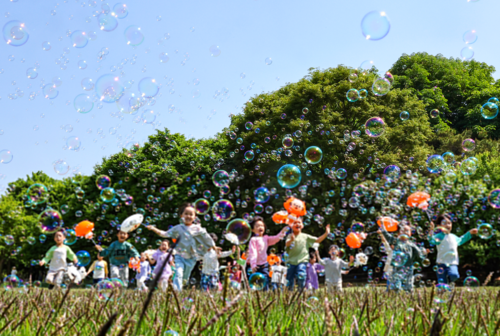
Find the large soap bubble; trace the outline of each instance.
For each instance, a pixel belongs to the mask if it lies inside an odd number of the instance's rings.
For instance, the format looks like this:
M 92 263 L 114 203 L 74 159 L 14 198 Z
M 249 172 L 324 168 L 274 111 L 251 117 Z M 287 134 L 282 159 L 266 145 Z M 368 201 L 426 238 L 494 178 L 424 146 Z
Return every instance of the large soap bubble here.
M 101 175 L 96 178 L 96 185 L 99 190 L 102 190 L 111 186 L 111 179 L 109 176 L 105 175 Z
M 91 260 L 91 257 L 88 251 L 82 250 L 83 251 L 78 251 L 76 254 L 76 256 L 78 260 L 78 267 L 84 267 L 90 264 Z
M 141 44 L 144 40 L 144 36 L 142 32 L 140 27 L 132 25 L 126 28 L 124 33 L 126 41 L 127 41 L 127 45 L 133 46 L 137 46 Z
M 234 234 L 238 239 L 239 245 L 244 244 L 250 239 L 252 232 L 251 228 L 247 221 L 243 219 L 242 219 L 237 218 L 230 221 L 226 228 L 226 232 L 232 234 Z
M 258 203 L 265 203 L 270 200 L 270 195 L 271 195 L 269 191 L 266 187 L 258 187 L 254 192 L 255 202 Z
M 438 173 L 443 169 L 445 165 L 445 161 L 441 155 L 431 155 L 427 160 L 426 162 L 427 168 L 430 173 Z
M 463 175 L 467 176 L 474 175 L 476 171 L 478 166 L 478 162 L 476 158 L 474 157 L 470 157 L 463 161 L 460 166 L 460 169 Z
M 383 39 L 389 32 L 391 27 L 390 22 L 385 12 L 371 11 L 364 16 L 361 22 L 361 29 L 363 34 L 367 40 L 377 41 Z
M 226 171 L 222 170 L 219 170 L 215 172 L 212 177 L 212 180 L 215 186 L 220 188 L 221 187 L 228 185 L 230 180 L 229 179 L 229 175 Z
M 48 200 L 49 196 L 48 188 L 44 185 L 39 183 L 35 183 L 28 188 L 27 192 L 27 196 L 30 203 L 36 205 L 44 203 Z
M 486 102 L 481 108 L 481 113 L 484 119 L 493 119 L 498 115 L 499 109 L 497 104 L 493 102 Z
M 95 91 L 99 99 L 103 102 L 107 103 L 111 103 L 117 101 L 121 96 L 123 94 L 124 88 L 121 81 L 119 77 L 109 74 L 105 74 L 98 78 L 95 84 Z
M 312 164 L 317 164 L 322 161 L 323 154 L 322 149 L 316 146 L 311 146 L 306 149 L 304 153 L 304 157 L 307 163 Z
M 296 166 L 292 164 L 286 164 L 279 169 L 277 175 L 277 180 L 281 187 L 289 189 L 293 188 L 300 184 L 301 178 L 301 173 L 300 169 Z
M 38 218 L 39 223 L 43 232 L 46 233 L 52 234 L 59 230 L 63 226 L 63 222 L 61 214 L 57 211 L 52 209 L 47 209 L 41 213 Z
M 372 92 L 373 92 L 375 96 L 383 96 L 387 94 L 390 90 L 391 88 L 391 84 L 388 79 L 384 78 L 378 78 L 376 79 L 375 79 L 372 85 Z
M 17 20 L 13 20 L 6 23 L 3 28 L 3 37 L 7 44 L 14 46 L 22 46 L 27 42 L 29 38 L 29 34 L 26 29 L 25 24 Z
M 108 203 L 112 202 L 115 198 L 116 196 L 116 192 L 114 189 L 114 188 L 109 187 L 101 190 L 100 197 L 101 201 Z
M 496 209 L 500 209 L 500 189 L 495 189 L 491 191 L 488 197 L 488 201 L 491 207 L 495 208 Z
M 382 135 L 385 131 L 385 127 L 386 127 L 385 123 L 382 118 L 378 117 L 374 117 L 367 120 L 365 124 L 365 132 L 368 136 L 373 137 L 378 137 Z
M 472 139 L 465 139 L 462 143 L 462 149 L 465 151 L 473 151 L 475 149 L 476 145 L 474 140 Z
M 157 95 L 159 91 L 159 87 L 154 78 L 148 77 L 144 77 L 146 78 L 141 79 L 138 85 L 138 87 L 139 91 L 143 97 L 149 98 L 153 97 Z
M 479 225 L 477 229 L 478 229 L 478 237 L 480 237 L 482 239 L 490 239 L 495 233 L 495 231 L 490 224 L 486 223 L 482 223 L 484 224 Z
M 203 215 L 207 214 L 210 209 L 210 202 L 207 200 L 202 198 L 197 200 L 193 203 L 196 213 L 199 215 Z
M 267 276 L 261 273 L 255 273 L 250 276 L 249 281 L 249 285 L 252 290 L 262 290 L 266 287 L 268 280 Z
M 214 219 L 218 221 L 227 221 L 231 219 L 231 217 L 233 217 L 235 213 L 233 204 L 228 200 L 227 200 L 221 199 L 223 200 L 219 200 L 213 204 L 212 211 Z

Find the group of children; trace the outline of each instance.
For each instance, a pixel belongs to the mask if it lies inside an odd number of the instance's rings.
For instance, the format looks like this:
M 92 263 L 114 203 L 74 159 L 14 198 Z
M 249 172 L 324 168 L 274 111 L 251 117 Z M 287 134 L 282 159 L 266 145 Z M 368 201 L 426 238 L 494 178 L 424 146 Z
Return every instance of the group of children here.
M 160 247 L 151 255 L 147 253 L 140 254 L 127 240 L 129 234 L 120 230 L 117 234 L 118 239 L 107 248 L 96 245 L 98 256 L 86 274 L 93 272 L 93 281 L 97 283 L 108 276 L 108 266 L 103 257 L 109 257 L 111 278 L 120 278 L 127 287 L 129 278 L 129 261 L 132 257 L 139 265 L 136 278 L 138 288 L 147 289 L 145 282 L 151 275 L 156 276 L 165 262 L 166 264 L 159 280 L 159 288 L 166 289 L 172 276 L 174 290 L 181 291 L 190 278 L 192 271 L 198 260 L 204 260 L 201 272 L 201 288 L 206 291 L 220 287 L 219 274 L 219 259 L 228 257 L 236 253 L 236 245 L 229 251 L 223 252 L 215 244 L 217 237 L 209 233 L 197 223 L 196 211 L 193 205 L 188 203 L 180 207 L 181 223 L 165 231 L 150 225 L 146 227 L 162 237 L 176 241 L 173 257 L 167 260 L 169 252 L 169 244 L 167 240 L 162 241 Z M 329 247 L 329 258 L 320 258 L 318 246 L 330 233 L 329 224 L 321 237 L 315 237 L 302 232 L 304 225 L 301 217 L 297 217 L 275 236 L 266 236 L 266 225 L 263 218 L 256 216 L 252 223 L 253 236 L 250 240 L 246 257 L 247 273 L 262 273 L 267 279 L 265 289 L 269 288 L 268 283 L 274 290 L 286 284 L 289 290 L 293 290 L 296 282 L 300 289 L 313 290 L 319 288 L 318 273 L 324 271 L 327 290 L 342 291 L 342 274 L 348 272 L 347 268 L 355 263 L 352 255 L 347 263 L 339 256 L 340 250 L 335 244 Z M 384 270 L 389 289 L 412 291 L 413 285 L 413 266 L 416 260 L 424 260 L 426 252 L 411 241 L 411 227 L 401 224 L 397 237 L 388 233 L 383 224 L 379 232 L 387 254 Z M 429 239 L 438 249 L 437 263 L 439 268 L 438 281 L 443 283 L 452 282 L 459 278 L 457 247 L 468 241 L 477 229 L 471 230 L 461 238 L 450 233 L 452 226 L 451 219 L 441 215 L 438 219 L 440 230 L 437 234 L 432 223 Z M 55 246 L 50 249 L 40 265 L 50 263 L 46 283 L 60 285 L 63 272 L 67 266 L 66 259 L 71 259 L 75 264 L 79 261 L 69 246 L 64 245 L 65 234 L 61 230 L 54 235 Z M 286 238 L 284 260 L 270 265 L 268 261 L 268 248 Z M 228 263 L 230 275 L 234 281 L 241 281 L 242 273 L 237 262 Z M 236 260 L 240 259 L 239 248 Z M 291 227 L 291 233 L 287 234 Z

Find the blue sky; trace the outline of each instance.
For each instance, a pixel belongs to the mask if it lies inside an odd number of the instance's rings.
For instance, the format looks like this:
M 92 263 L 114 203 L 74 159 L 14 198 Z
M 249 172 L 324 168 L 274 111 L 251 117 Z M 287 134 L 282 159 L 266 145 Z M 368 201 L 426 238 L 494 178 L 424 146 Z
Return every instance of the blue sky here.
M 372 60 L 379 70 L 386 72 L 402 53 L 422 52 L 460 58 L 460 51 L 465 45 L 461 36 L 470 29 L 477 30 L 478 40 L 472 45 L 475 59 L 499 67 L 496 22 L 490 16 L 500 10 L 500 2 L 495 0 L 439 0 L 403 1 L 361 0 L 357 1 L 319 0 L 308 1 L 258 0 L 208 1 L 138 0 L 124 1 L 129 13 L 112 32 L 100 31 L 96 15 L 106 3 L 112 10 L 117 2 L 73 1 L 0 0 L 0 28 L 13 19 L 23 22 L 30 37 L 25 45 L 13 47 L 0 38 L 0 150 L 9 150 L 14 157 L 9 164 L 0 164 L 0 193 L 9 182 L 40 169 L 56 179 L 77 173 L 90 174 L 94 165 L 132 141 L 142 143 L 157 128 L 166 128 L 195 138 L 209 137 L 229 125 L 228 114 L 239 113 L 244 102 L 256 94 L 275 90 L 289 82 L 294 82 L 305 76 L 309 67 L 329 68 L 342 64 L 357 68 L 364 60 Z M 85 78 L 96 80 L 104 74 L 113 74 L 129 87 L 126 92 L 139 94 L 138 84 L 143 78 L 152 77 L 160 87 L 159 93 L 134 115 L 120 113 L 116 103 L 95 103 L 93 110 L 85 114 L 78 113 L 73 105 L 75 97 L 83 93 L 93 96 L 96 90 L 84 91 L 80 82 Z M 386 12 L 392 27 L 386 37 L 378 41 L 366 41 L 359 26 L 364 16 L 373 10 Z M 82 48 L 75 48 L 68 33 L 79 30 L 89 33 L 95 32 L 97 37 Z M 144 35 L 144 42 L 136 47 L 129 46 L 123 32 L 130 26 L 137 26 Z M 45 99 L 41 86 L 55 82 L 59 82 L 57 98 Z M 71 168 L 65 175 L 57 175 L 52 164 L 59 160 L 65 161 Z M 76 151 L 65 148 L 68 137 L 78 137 L 82 145 Z M 145 123 L 141 116 L 146 109 L 155 119 L 153 123 Z M 34 67 L 39 75 L 34 79 L 27 78 L 26 71 Z M 211 57 L 210 46 L 219 46 L 220 56 Z M 109 51 L 104 60 L 97 59 L 104 47 Z M 168 63 L 160 62 L 160 53 L 168 53 Z M 41 44 L 49 41 L 52 49 L 44 51 Z M 77 65 L 84 59 L 88 67 L 83 70 Z M 266 65 L 265 58 L 272 58 L 272 65 Z

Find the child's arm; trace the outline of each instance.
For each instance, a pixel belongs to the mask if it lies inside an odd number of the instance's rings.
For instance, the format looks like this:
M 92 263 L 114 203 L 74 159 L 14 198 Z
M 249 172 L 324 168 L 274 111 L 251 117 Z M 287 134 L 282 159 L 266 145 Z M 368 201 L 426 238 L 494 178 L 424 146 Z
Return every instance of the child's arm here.
M 108 277 L 108 270 L 107 263 L 105 260 L 104 263 L 105 276 Z
M 257 250 L 254 243 L 256 241 L 252 239 L 251 239 L 249 243 L 247 257 L 247 263 L 249 263 L 252 270 L 252 272 L 255 272 L 256 270 L 257 264 Z
M 325 232 L 324 234 L 317 238 L 315 242 L 318 243 L 320 243 L 327 238 L 327 237 L 330 232 L 330 225 L 328 225 L 330 224 L 326 225 Z
M 133 257 L 137 260 L 140 260 L 140 255 L 136 248 L 131 244 L 129 242 L 129 257 Z
M 460 246 L 468 242 L 472 237 L 472 235 L 476 235 L 478 233 L 478 229 L 471 229 L 471 230 L 467 232 L 467 233 L 460 237 L 457 237 L 457 242 L 458 246 Z
M 67 258 L 71 260 L 75 263 L 75 266 L 78 262 L 78 259 L 75 254 L 69 246 L 65 245 L 66 247 Z
M 231 256 L 236 251 L 236 247 L 234 244 L 231 251 L 229 251 L 221 252 L 219 256 L 217 257 L 219 258 L 223 258 Z
M 152 231 L 156 233 L 158 235 L 164 238 L 168 238 L 169 237 L 171 232 L 176 228 L 174 227 L 167 231 L 160 230 L 154 226 L 153 225 L 149 225 L 145 227 L 147 228 L 147 229 Z
M 99 255 L 103 257 L 106 257 L 111 255 L 113 250 L 114 250 L 114 243 L 113 243 L 107 248 L 103 248 L 103 247 L 99 245 L 95 245 L 95 248 L 99 251 Z
M 54 247 L 50 248 L 46 255 L 39 263 L 40 266 L 44 266 L 43 265 L 50 262 L 53 256 L 54 250 L 58 247 L 56 246 L 52 246 Z
M 288 227 L 284 227 L 276 236 L 267 236 L 267 240 L 268 246 L 270 246 L 274 245 L 279 242 L 282 238 L 284 238 L 289 228 Z
M 98 261 L 94 261 L 88 271 L 87 273 L 86 271 L 86 276 L 88 276 L 94 269 L 97 262 Z
M 387 241 L 390 245 L 394 245 L 395 244 L 397 239 L 393 237 L 390 233 L 388 233 L 385 227 L 385 225 L 381 225 L 380 228 L 380 230 L 382 234 Z
M 295 240 L 295 235 L 292 233 L 288 238 L 285 245 L 286 245 L 287 249 L 288 248 L 292 245 Z

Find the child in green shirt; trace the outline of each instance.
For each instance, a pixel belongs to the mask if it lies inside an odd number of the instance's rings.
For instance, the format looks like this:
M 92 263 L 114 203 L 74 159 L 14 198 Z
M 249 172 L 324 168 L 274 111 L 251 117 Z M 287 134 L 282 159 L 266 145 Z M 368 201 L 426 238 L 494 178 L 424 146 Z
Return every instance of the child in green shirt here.
M 51 289 L 54 286 L 60 287 L 65 272 L 67 268 L 67 264 L 66 259 L 71 259 L 75 264 L 79 261 L 76 256 L 69 246 L 64 245 L 65 235 L 63 231 L 59 231 L 54 234 L 54 240 L 56 244 L 49 250 L 46 255 L 39 263 L 40 266 L 50 262 L 49 269 L 48 273 L 45 280 L 49 284 Z

